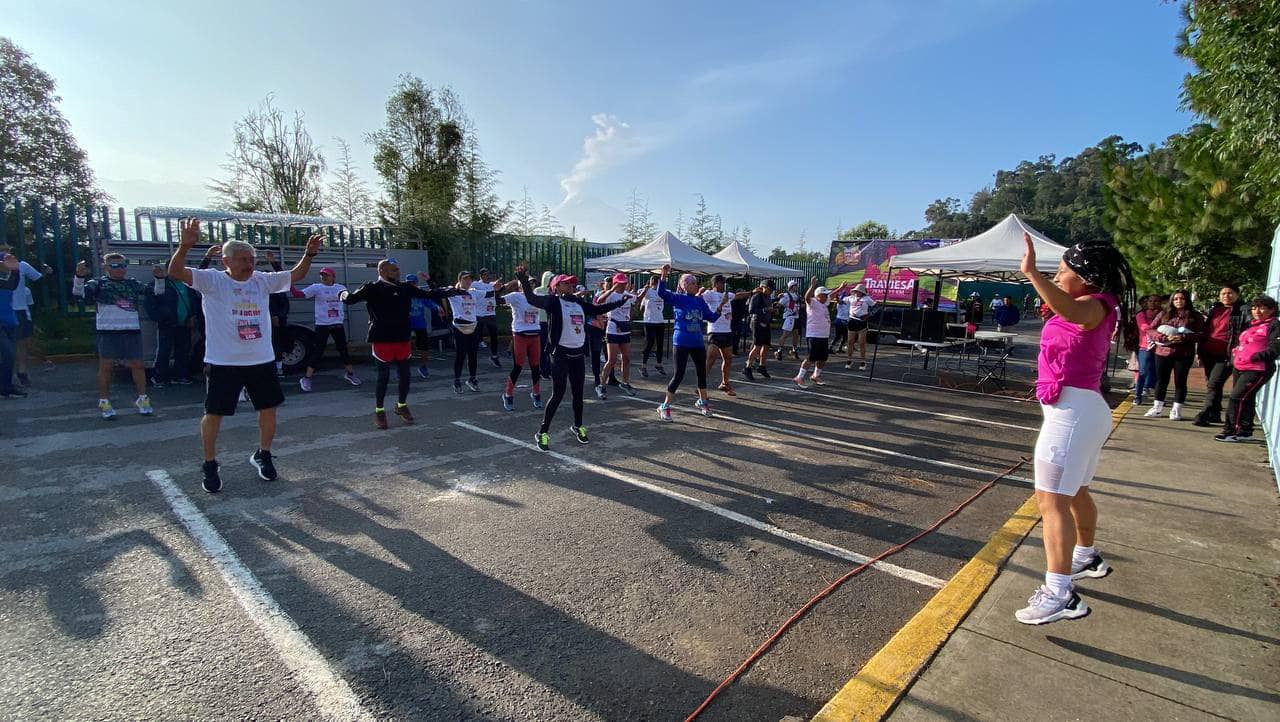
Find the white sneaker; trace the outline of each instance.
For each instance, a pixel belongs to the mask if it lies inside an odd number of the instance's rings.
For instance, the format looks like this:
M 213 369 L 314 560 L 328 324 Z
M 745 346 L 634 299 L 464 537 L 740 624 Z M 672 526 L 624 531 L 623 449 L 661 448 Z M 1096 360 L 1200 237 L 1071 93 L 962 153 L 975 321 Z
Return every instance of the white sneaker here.
M 1055 596 L 1047 587 L 1042 584 L 1028 600 L 1028 606 L 1015 612 L 1015 619 L 1024 624 L 1035 625 L 1044 624 L 1064 619 L 1075 619 L 1084 617 L 1090 612 L 1089 608 L 1073 590 L 1066 599 Z
M 1169 415 L 1169 420 L 1178 421 L 1182 420 L 1182 404 L 1178 403 L 1174 403 L 1171 408 Z
M 134 403 L 135 406 L 141 415 L 150 415 L 155 413 L 148 396 L 142 395 L 137 398 Z
M 1109 564 L 1103 559 L 1101 555 L 1095 553 L 1088 561 L 1081 563 L 1072 562 L 1071 576 L 1073 580 L 1087 578 L 1101 578 L 1107 576 L 1112 570 Z
M 98 407 L 101 413 L 101 417 L 104 419 L 111 419 L 115 417 L 116 413 L 110 402 L 106 400 L 100 400 Z
M 1164 403 L 1157 400 L 1152 403 L 1152 407 L 1144 414 L 1144 417 L 1153 418 L 1163 415 L 1164 411 Z

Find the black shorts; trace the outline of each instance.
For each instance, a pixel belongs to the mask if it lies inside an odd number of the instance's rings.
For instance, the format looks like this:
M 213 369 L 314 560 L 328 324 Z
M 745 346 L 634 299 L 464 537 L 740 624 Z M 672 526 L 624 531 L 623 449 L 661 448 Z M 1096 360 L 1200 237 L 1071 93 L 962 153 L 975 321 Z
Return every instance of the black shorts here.
M 729 348 L 733 346 L 733 334 L 730 332 L 716 332 L 710 334 L 709 340 L 711 344 L 719 348 Z
M 812 362 L 824 362 L 828 360 L 829 356 L 829 339 L 825 337 L 820 338 L 807 338 L 809 347 L 807 359 Z
M 772 330 L 768 316 L 759 317 L 753 316 L 751 325 L 754 344 L 760 346 L 769 346 L 772 342 Z
M 866 319 L 850 318 L 848 324 L 849 331 L 856 333 L 866 330 L 868 327 L 868 323 Z
M 211 365 L 207 366 L 205 413 L 210 415 L 233 416 L 236 410 L 239 394 L 242 389 L 246 390 L 254 409 L 259 411 L 276 407 L 282 404 L 285 399 L 276 374 L 274 362 L 250 366 L 231 366 Z
M 620 345 L 631 343 L 631 334 L 607 334 L 606 337 L 607 343 L 611 344 Z
M 430 329 L 418 328 L 413 330 L 414 344 L 416 349 L 422 351 L 429 349 L 430 337 Z

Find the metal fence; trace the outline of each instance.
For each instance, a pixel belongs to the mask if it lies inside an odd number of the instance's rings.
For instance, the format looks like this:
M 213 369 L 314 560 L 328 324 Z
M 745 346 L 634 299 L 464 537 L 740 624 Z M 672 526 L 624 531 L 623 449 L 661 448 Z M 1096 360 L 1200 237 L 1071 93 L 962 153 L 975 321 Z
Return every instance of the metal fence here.
M 468 254 L 469 269 L 475 272 L 482 268 L 490 269 L 495 277 L 512 278 L 511 274 L 516 265 L 526 263 L 531 276 L 536 277 L 545 270 L 576 275 L 580 278 L 585 278 L 585 263 L 587 259 L 608 255 L 619 252 L 613 248 L 560 237 L 541 236 L 537 237 L 522 237 L 500 234 L 486 239 L 469 243 Z
M 1276 439 L 1280 431 L 1280 384 L 1273 379 L 1258 392 L 1258 416 L 1267 438 L 1267 452 L 1270 465 L 1276 477 L 1278 487 L 1280 487 L 1280 442 Z M 1273 298 L 1280 298 L 1280 227 L 1277 227 L 1273 240 L 1272 253 L 1266 288 L 1266 293 Z

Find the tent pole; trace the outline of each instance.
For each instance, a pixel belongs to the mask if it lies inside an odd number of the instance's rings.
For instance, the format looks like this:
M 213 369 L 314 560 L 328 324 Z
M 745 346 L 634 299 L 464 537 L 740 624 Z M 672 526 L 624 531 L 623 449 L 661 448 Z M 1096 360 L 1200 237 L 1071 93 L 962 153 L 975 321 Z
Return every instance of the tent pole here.
M 887 303 L 889 291 L 889 283 L 886 279 L 881 308 L 876 311 L 877 325 L 876 331 L 877 331 L 876 341 L 873 347 L 873 356 L 868 378 L 869 381 L 874 380 L 875 369 L 878 356 L 878 348 L 881 342 L 883 335 L 883 305 Z M 891 260 L 888 270 L 887 279 L 892 277 L 893 266 Z

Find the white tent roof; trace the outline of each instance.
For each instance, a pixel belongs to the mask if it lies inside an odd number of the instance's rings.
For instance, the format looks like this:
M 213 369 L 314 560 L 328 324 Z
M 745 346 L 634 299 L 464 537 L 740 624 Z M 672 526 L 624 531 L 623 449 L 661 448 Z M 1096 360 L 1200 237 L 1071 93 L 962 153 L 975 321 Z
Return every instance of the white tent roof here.
M 703 274 L 720 273 L 728 275 L 741 275 L 747 272 L 743 264 L 735 263 L 710 256 L 688 246 L 670 232 L 663 232 L 660 236 L 643 246 L 621 253 L 585 260 L 585 268 L 589 270 L 619 271 L 624 273 L 641 272 L 658 272 L 664 264 L 670 264 L 673 270 Z
M 1036 253 L 1036 267 L 1043 272 L 1052 273 L 1057 270 L 1066 248 L 1053 241 L 1025 223 L 1013 213 L 985 232 L 954 244 L 894 257 L 891 264 L 893 268 L 902 268 L 922 273 L 1008 280 L 1021 280 L 1020 267 L 1025 251 L 1024 232 L 1032 237 Z
M 738 241 L 734 241 L 717 253 L 713 257 L 745 267 L 747 275 L 761 278 L 798 277 L 804 275 L 802 271 L 778 265 L 762 259 L 756 256 Z

